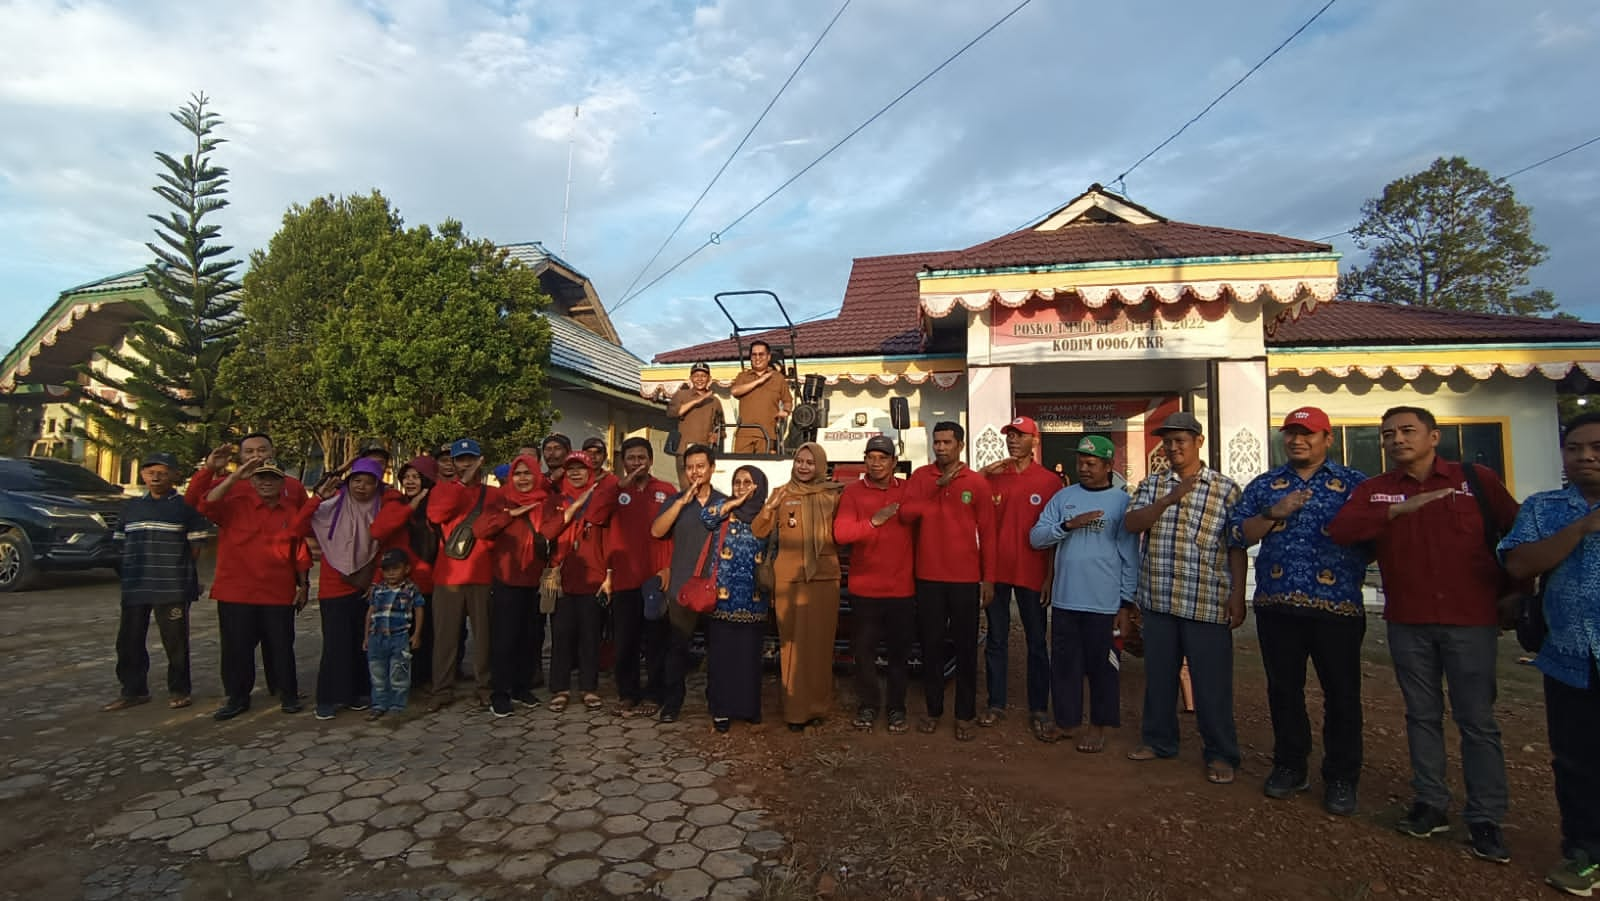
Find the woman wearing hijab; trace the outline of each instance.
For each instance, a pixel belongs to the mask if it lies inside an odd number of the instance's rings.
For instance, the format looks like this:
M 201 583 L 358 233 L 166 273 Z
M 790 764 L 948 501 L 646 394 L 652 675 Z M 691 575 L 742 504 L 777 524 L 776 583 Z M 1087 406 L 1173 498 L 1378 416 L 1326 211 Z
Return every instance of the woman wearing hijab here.
M 368 592 L 377 575 L 377 563 L 381 547 L 371 530 L 386 491 L 380 486 L 385 464 L 377 458 L 359 458 L 350 466 L 341 483 L 325 479 L 317 488 L 314 498 L 299 510 L 296 532 L 307 539 L 314 556 L 320 555 L 318 602 L 324 639 L 316 686 L 316 719 L 331 720 L 340 706 L 353 710 L 365 710 L 370 701 L 370 676 L 362 648 Z M 388 489 L 392 501 L 402 500 L 399 493 Z
M 481 540 L 492 541 L 491 556 L 494 574 L 490 600 L 491 638 L 491 681 L 490 710 L 495 717 L 510 716 L 513 701 L 529 707 L 537 706 L 539 702 L 532 689 L 534 672 L 541 666 L 542 628 L 538 644 L 533 644 L 532 622 L 540 616 L 540 581 L 546 565 L 545 542 L 539 533 L 546 499 L 539 459 L 530 454 L 521 454 L 509 466 L 506 482 L 490 496 L 480 517 L 473 524 L 473 533 Z
M 397 547 L 406 551 L 411 564 L 410 577 L 427 602 L 431 602 L 434 589 L 433 566 L 443 542 L 436 526 L 429 522 L 426 513 L 427 499 L 438 478 L 438 465 L 431 456 L 423 455 L 415 458 L 402 466 L 398 474 L 402 503 L 383 503 L 370 530 L 383 550 Z M 412 656 L 412 685 L 423 688 L 432 684 L 433 623 L 431 616 L 424 616 L 422 626 L 422 643 Z
M 706 618 L 708 705 L 716 732 L 727 733 L 734 718 L 756 723 L 761 719 L 760 705 L 762 652 L 771 601 L 756 586 L 755 571 L 765 555 L 767 542 L 754 534 L 751 526 L 767 500 L 768 486 L 765 474 L 753 466 L 740 466 L 733 473 L 731 498 L 717 497 L 700 511 L 703 523 L 714 532 L 712 553 L 716 555 L 717 602 Z
M 833 651 L 839 610 L 840 570 L 832 526 L 843 485 L 827 478 L 827 457 L 821 445 L 809 441 L 795 450 L 791 481 L 775 491 L 751 525 L 758 539 L 777 533 L 777 553 L 774 563 L 776 589 L 774 603 L 778 624 L 785 719 L 792 732 L 820 723 L 832 707 Z
M 598 710 L 604 703 L 598 692 L 600 645 L 610 587 L 610 572 L 607 568 L 605 526 L 589 522 L 585 516 L 597 483 L 593 462 L 584 454 L 572 454 L 563 465 L 564 477 L 557 492 L 546 498 L 539 530 L 552 543 L 551 564 L 559 568 L 560 590 L 551 618 L 552 645 L 548 683 L 553 694 L 548 709 L 557 713 L 564 711 L 570 701 L 571 673 L 576 659 L 583 704 L 588 710 Z

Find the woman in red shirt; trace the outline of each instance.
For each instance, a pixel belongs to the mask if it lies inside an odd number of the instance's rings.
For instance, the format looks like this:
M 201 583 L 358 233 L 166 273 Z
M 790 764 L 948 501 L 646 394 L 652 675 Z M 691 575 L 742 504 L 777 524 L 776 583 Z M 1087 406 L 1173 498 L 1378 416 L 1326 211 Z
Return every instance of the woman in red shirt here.
M 552 541 L 552 564 L 560 569 L 560 592 L 552 618 L 552 646 L 549 684 L 554 694 L 549 706 L 552 711 L 560 712 L 568 705 L 574 655 L 579 669 L 579 684 L 585 707 L 592 710 L 604 705 L 598 691 L 600 643 L 609 591 L 609 572 L 606 559 L 605 527 L 586 520 L 585 514 L 596 484 L 590 461 L 582 453 L 568 456 L 559 493 L 553 494 L 546 500 L 540 532 Z
M 530 454 L 522 454 L 511 465 L 507 483 L 496 490 L 486 502 L 482 515 L 473 523 L 473 532 L 480 540 L 492 541 L 491 554 L 494 581 L 491 590 L 491 711 L 497 718 L 511 715 L 513 700 L 531 708 L 540 702 L 532 691 L 533 673 L 541 665 L 544 630 L 543 615 L 539 609 L 539 585 L 546 563 L 546 539 L 538 531 L 544 515 L 546 493 L 541 484 L 539 459 Z
M 432 456 L 417 456 L 401 467 L 398 477 L 402 502 L 386 502 L 380 507 L 371 527 L 372 534 L 384 550 L 395 547 L 405 550 L 411 563 L 410 577 L 430 605 L 434 589 L 433 567 L 443 541 L 438 528 L 427 519 L 427 501 L 438 477 L 438 466 Z M 412 656 L 412 685 L 422 687 L 431 686 L 434 618 L 426 615 L 423 619 L 421 645 Z

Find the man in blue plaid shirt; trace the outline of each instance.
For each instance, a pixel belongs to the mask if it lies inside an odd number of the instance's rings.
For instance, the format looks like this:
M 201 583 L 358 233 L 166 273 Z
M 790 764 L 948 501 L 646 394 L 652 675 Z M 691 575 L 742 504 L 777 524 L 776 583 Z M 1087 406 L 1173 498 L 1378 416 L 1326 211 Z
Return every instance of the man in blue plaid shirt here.
M 1147 680 L 1142 719 L 1142 744 L 1128 755 L 1133 761 L 1175 757 L 1179 745 L 1178 698 L 1180 668 L 1187 657 L 1194 686 L 1195 704 L 1209 781 L 1216 784 L 1232 783 L 1240 757 L 1233 714 L 1232 631 L 1244 623 L 1247 556 L 1243 548 L 1229 547 L 1226 532 L 1230 516 L 1242 493 L 1238 483 L 1205 465 L 1201 456 L 1204 440 L 1199 420 L 1189 412 L 1169 415 L 1158 429 L 1170 469 L 1144 478 L 1126 515 L 1125 526 L 1130 532 L 1145 534 L 1145 550 L 1136 599 L 1142 611 Z

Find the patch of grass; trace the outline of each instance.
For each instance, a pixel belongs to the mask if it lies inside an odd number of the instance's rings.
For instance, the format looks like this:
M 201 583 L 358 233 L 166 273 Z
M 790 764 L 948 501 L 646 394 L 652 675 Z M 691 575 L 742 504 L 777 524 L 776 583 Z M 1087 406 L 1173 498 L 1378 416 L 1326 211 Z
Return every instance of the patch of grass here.
M 758 880 L 760 884 L 756 897 L 757 901 L 810 901 L 813 897 L 809 881 L 800 872 L 796 854 L 791 850 L 779 866 L 766 868 L 761 873 Z

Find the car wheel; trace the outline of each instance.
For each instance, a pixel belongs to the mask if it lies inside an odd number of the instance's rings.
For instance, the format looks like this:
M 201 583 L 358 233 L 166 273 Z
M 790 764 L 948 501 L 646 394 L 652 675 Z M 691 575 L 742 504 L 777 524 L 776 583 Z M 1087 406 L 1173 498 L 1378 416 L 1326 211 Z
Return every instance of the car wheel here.
M 0 592 L 10 592 L 25 589 L 32 580 L 34 567 L 26 542 L 16 534 L 0 534 Z

